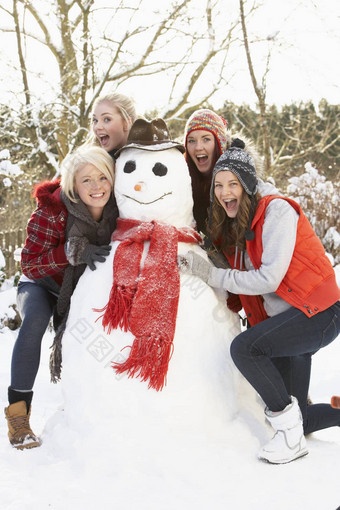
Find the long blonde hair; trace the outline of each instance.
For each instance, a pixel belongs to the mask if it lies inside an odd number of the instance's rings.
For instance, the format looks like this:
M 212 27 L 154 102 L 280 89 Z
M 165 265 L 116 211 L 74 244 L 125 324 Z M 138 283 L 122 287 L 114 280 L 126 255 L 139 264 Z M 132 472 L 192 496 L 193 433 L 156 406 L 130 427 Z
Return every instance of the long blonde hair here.
M 99 96 L 94 102 L 92 107 L 91 120 L 92 123 L 92 119 L 93 113 L 96 107 L 103 102 L 107 102 L 111 104 L 111 106 L 115 108 L 121 117 L 126 127 L 130 128 L 137 118 L 137 114 L 135 108 L 133 99 L 129 97 L 119 93 L 110 93 Z M 91 131 L 88 136 L 84 144 L 85 145 L 91 144 L 101 146 L 91 127 Z

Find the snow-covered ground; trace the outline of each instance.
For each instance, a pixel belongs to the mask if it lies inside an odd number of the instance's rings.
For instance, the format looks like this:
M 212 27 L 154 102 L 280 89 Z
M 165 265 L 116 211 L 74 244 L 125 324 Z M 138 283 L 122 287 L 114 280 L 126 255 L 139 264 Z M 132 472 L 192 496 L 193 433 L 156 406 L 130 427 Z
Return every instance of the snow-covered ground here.
M 122 442 L 112 448 L 110 444 L 105 444 L 105 437 L 111 437 L 98 415 L 98 445 L 93 441 L 89 444 L 77 435 L 64 433 L 62 427 L 58 433 L 63 403 L 62 386 L 50 384 L 48 364 L 52 335 L 49 331 L 44 338 L 41 365 L 36 382 L 31 421 L 33 430 L 42 437 L 43 447 L 25 451 L 17 451 L 11 448 L 7 439 L 7 425 L 4 416 L 0 424 L 0 510 L 85 510 L 118 508 L 122 510 L 197 510 L 209 508 L 213 510 L 240 510 L 274 508 L 278 510 L 336 510 L 340 505 L 340 428 L 335 428 L 315 433 L 307 439 L 309 455 L 290 464 L 275 466 L 258 461 L 256 456 L 258 448 L 270 435 L 270 429 L 249 410 L 244 409 L 226 428 L 224 436 L 219 433 L 217 438 L 185 432 L 169 445 L 161 430 L 151 441 L 149 431 L 145 431 L 146 443 L 137 442 L 133 436 L 134 427 L 128 424 Z M 329 402 L 332 394 L 340 394 L 340 337 L 329 346 L 314 356 L 310 394 L 314 402 Z M 3 409 L 7 404 L 7 389 L 9 382 L 11 353 L 17 332 L 4 327 L 0 331 L 0 404 Z M 0 291 L 0 316 L 3 317 L 15 294 L 13 288 Z M 135 423 L 139 438 L 144 436 L 139 424 Z M 86 403 L 86 395 L 81 395 L 82 402 Z M 340 280 L 340 266 L 336 269 Z M 260 406 L 260 402 L 254 402 L 254 407 Z

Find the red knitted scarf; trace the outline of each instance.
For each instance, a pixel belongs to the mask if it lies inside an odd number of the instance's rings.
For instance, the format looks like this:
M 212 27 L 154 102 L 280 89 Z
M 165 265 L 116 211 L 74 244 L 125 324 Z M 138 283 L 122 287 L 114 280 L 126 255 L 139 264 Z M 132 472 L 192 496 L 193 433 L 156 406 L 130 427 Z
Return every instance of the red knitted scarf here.
M 117 227 L 111 239 L 121 241 L 115 253 L 113 265 L 114 280 L 107 305 L 100 311 L 104 311 L 102 324 L 109 332 L 119 326 L 125 331 L 129 330 L 135 336 L 128 359 L 122 363 L 113 363 L 113 368 L 119 373 L 127 372 L 129 377 L 138 376 L 144 381 L 148 379 L 150 388 L 161 390 L 166 382 L 168 366 L 173 350 L 173 340 L 175 332 L 177 311 L 180 288 L 180 279 L 177 264 L 177 252 L 178 242 L 198 243 L 202 239 L 194 229 L 188 227 L 177 229 L 170 225 L 154 222 L 143 222 L 127 219 L 117 219 Z M 150 245 L 142 270 L 140 267 L 145 241 L 150 240 Z

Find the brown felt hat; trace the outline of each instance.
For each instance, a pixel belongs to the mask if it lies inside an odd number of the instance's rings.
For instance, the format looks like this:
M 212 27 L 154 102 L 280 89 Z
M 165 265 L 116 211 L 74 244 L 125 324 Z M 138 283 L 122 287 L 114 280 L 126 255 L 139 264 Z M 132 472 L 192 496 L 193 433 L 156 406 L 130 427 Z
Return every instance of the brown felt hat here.
M 152 151 L 157 151 L 166 150 L 172 148 L 177 148 L 180 152 L 184 153 L 185 149 L 184 145 L 170 139 L 170 136 L 168 128 L 164 120 L 159 118 L 149 121 L 142 119 L 137 119 L 132 126 L 127 139 L 127 144 L 119 149 L 114 156 L 116 157 L 125 149 L 133 148 Z

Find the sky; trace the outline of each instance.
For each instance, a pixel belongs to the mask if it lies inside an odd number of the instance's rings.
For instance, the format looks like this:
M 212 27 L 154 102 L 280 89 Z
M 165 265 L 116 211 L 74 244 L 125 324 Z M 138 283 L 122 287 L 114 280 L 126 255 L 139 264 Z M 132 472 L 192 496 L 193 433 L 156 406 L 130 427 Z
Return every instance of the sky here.
M 273 48 L 268 79 L 268 102 L 280 105 L 287 102 L 309 99 L 317 101 L 322 97 L 328 98 L 329 102 L 337 104 L 339 100 L 340 75 L 334 60 L 334 56 L 340 48 L 339 29 L 339 19 L 340 11 L 338 2 L 330 0 L 323 2 L 301 2 L 294 0 L 282 2 L 276 0 L 264 3 L 265 8 L 258 11 L 254 17 L 253 23 L 256 28 L 256 34 L 266 37 L 275 37 L 278 42 L 283 41 L 278 50 Z M 255 67 L 264 61 L 267 48 L 267 42 L 254 47 L 254 58 L 259 60 Z M 245 82 L 249 81 L 249 77 L 245 77 Z M 260 72 L 256 78 L 262 77 Z
M 264 42 L 252 46 L 252 55 L 257 81 L 261 82 L 268 51 L 271 47 L 270 70 L 267 77 L 267 101 L 271 104 L 281 105 L 296 102 L 311 100 L 317 105 L 321 98 L 325 98 L 332 104 L 338 104 L 340 96 L 340 72 L 335 55 L 340 53 L 340 38 L 339 25 L 340 9 L 338 0 L 328 0 L 321 2 L 288 0 L 284 2 L 277 0 L 264 0 L 263 7 L 255 13 L 249 27 L 249 41 L 253 35 L 264 38 Z M 236 46 L 229 56 L 233 71 L 229 83 L 221 88 L 210 101 L 215 108 L 220 107 L 224 101 L 229 100 L 237 104 L 247 103 L 253 105 L 258 102 L 250 81 L 244 49 Z M 124 89 L 135 96 L 140 105 L 151 104 L 150 99 L 142 93 L 148 89 L 137 90 L 132 83 L 124 85 Z M 154 89 L 150 80 L 153 99 L 158 98 L 160 106 L 164 100 L 159 91 Z M 266 37 L 276 37 L 276 47 L 269 44 Z M 198 99 L 199 95 L 194 93 L 192 100 Z M 238 8 L 238 0 L 232 4 Z M 224 22 L 221 18 L 222 27 Z
M 324 0 L 320 2 L 309 0 L 288 0 L 284 2 L 280 0 L 263 0 L 263 7 L 255 13 L 249 26 L 249 39 L 253 40 L 254 36 L 264 38 L 263 42 L 251 47 L 257 79 L 261 80 L 267 53 L 271 44 L 267 40 L 274 38 L 276 42 L 272 49 L 270 71 L 267 77 L 267 101 L 278 105 L 303 100 L 312 100 L 317 104 L 323 96 L 331 103 L 337 104 L 339 100 L 340 71 L 335 56 L 340 53 L 339 16 L 339 0 Z M 238 104 L 242 103 L 255 104 L 256 98 L 250 82 L 245 56 L 242 48 L 235 49 L 229 54 L 227 66 L 232 69 L 226 69 L 229 80 L 228 84 L 220 88 L 211 100 L 213 106 L 217 108 L 227 99 Z M 134 79 L 120 86 L 118 90 L 135 98 L 138 113 L 142 113 L 155 107 L 161 109 L 167 104 L 169 89 L 167 79 L 153 78 Z M 38 45 L 34 44 L 31 51 L 32 65 L 42 80 L 48 82 L 55 72 L 49 67 L 45 54 L 40 51 Z M 13 40 L 9 41 L 8 35 L 3 34 L 0 50 L 0 56 L 6 72 L 5 60 L 14 48 Z M 19 85 L 6 78 L 6 73 L 2 73 L 0 80 L 1 97 L 5 97 Z M 233 16 L 238 10 L 238 0 L 229 0 L 226 4 Z M 203 83 L 199 90 L 189 99 L 193 103 L 199 99 L 204 87 Z M 218 30 L 223 31 L 225 26 L 225 20 L 221 14 L 218 19 Z M 208 68 L 204 83 L 209 81 L 213 68 Z M 48 94 L 49 86 L 46 82 L 43 86 L 44 94 Z M 97 0 L 100 4 L 105 4 L 105 0 Z M 14 61 L 17 56 L 13 53 Z M 4 5 L 10 1 L 5 0 Z

